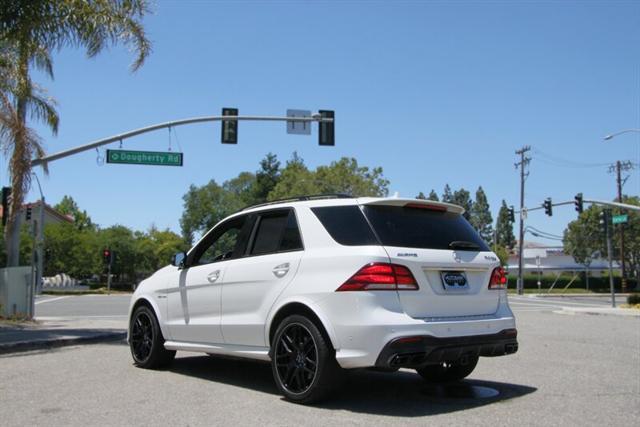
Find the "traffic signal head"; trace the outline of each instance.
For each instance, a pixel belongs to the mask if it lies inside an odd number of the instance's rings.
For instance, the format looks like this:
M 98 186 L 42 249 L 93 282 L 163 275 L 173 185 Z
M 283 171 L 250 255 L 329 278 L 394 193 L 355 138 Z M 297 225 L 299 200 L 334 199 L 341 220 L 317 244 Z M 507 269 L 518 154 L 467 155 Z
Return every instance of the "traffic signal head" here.
M 330 110 L 319 110 L 318 112 L 321 118 L 329 118 L 334 120 L 330 122 L 319 122 L 319 145 L 324 146 L 335 146 L 335 135 L 334 131 L 335 117 L 335 112 Z
M 3 210 L 2 215 L 2 225 L 5 226 L 9 215 L 9 204 L 10 200 L 11 192 L 12 191 L 10 187 L 2 187 L 2 206 Z
M 26 221 L 30 221 L 32 216 L 32 208 L 31 206 L 27 206 L 26 211 Z
M 552 208 L 552 200 L 551 198 L 547 198 L 544 202 L 543 205 L 545 212 L 546 215 L 551 216 L 553 215 Z
M 237 120 L 224 120 L 223 118 L 221 128 L 221 142 L 224 144 L 237 144 L 238 132 L 238 124 Z M 238 116 L 239 110 L 235 108 L 222 108 L 222 116 Z
M 575 199 L 574 203 L 575 205 L 575 209 L 579 214 L 583 212 L 583 195 L 582 193 L 578 193 L 574 198 Z
M 602 229 L 606 234 L 609 225 L 610 219 L 610 212 L 608 209 L 604 209 L 599 214 L 600 218 L 599 222 Z
M 508 210 L 508 217 L 510 222 L 515 222 L 515 213 L 514 208 L 512 205 Z
M 103 261 L 106 263 L 110 263 L 111 261 L 111 251 L 108 249 L 104 249 L 103 252 Z

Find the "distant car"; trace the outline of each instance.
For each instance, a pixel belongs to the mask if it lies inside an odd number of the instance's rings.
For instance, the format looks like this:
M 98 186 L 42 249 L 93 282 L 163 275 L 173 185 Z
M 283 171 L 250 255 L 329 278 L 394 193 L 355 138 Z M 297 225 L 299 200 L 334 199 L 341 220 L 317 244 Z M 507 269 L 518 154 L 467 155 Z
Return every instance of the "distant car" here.
M 401 368 L 413 368 L 428 381 L 449 381 L 462 379 L 472 372 L 480 356 L 501 356 L 518 351 L 515 321 L 507 301 L 505 273 L 496 257 L 462 215 L 463 209 L 455 205 L 415 199 L 314 196 L 250 207 L 225 219 L 208 232 L 189 252 L 175 255 L 173 263 L 142 282 L 131 299 L 128 340 L 135 365 L 144 368 L 159 368 L 172 362 L 177 349 L 270 361 L 277 388 L 287 399 L 304 404 L 320 400 L 339 384 L 343 369 L 374 368 L 391 371 Z

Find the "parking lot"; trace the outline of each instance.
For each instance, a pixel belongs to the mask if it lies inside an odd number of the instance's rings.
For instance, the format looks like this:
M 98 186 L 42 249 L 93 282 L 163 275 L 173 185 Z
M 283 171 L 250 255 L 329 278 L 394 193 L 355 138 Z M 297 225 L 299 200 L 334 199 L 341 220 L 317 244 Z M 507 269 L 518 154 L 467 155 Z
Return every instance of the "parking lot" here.
M 88 345 L 0 356 L 0 417 L 3 425 L 33 424 L 63 425 L 243 425 L 247 424 L 286 425 L 551 425 L 634 425 L 640 418 L 640 319 L 636 317 L 576 314 L 558 314 L 558 309 L 571 304 L 607 306 L 606 298 L 591 301 L 556 298 L 545 299 L 515 296 L 510 298 L 518 321 L 520 350 L 513 356 L 482 359 L 473 374 L 464 382 L 443 386 L 426 384 L 412 371 L 406 370 L 393 374 L 364 371 L 350 372 L 346 385 L 329 402 L 311 407 L 295 405 L 281 399 L 273 383 L 269 366 L 265 364 L 225 359 L 180 352 L 172 367 L 164 371 L 146 371 L 133 367 L 127 346 L 122 342 Z M 72 306 L 87 311 L 84 316 L 101 316 L 109 321 L 124 323 L 128 296 L 82 296 L 53 300 L 52 296 L 40 299 L 36 309 L 39 316 L 64 318 Z

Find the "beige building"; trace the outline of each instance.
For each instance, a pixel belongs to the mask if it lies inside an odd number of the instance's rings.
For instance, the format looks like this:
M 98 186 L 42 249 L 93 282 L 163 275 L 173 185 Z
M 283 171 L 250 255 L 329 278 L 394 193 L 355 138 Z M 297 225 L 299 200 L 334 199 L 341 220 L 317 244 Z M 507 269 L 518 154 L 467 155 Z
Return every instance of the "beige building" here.
M 40 211 L 42 203 L 41 201 L 36 201 L 36 202 L 24 204 L 18 215 L 18 223 L 20 226 L 25 223 L 31 225 L 33 221 L 38 221 L 40 217 Z M 62 223 L 64 222 L 73 223 L 73 217 L 61 213 L 57 211 L 52 207 L 45 203 L 44 218 L 44 225 Z M 31 216 L 30 220 L 26 220 L 26 214 L 29 207 L 31 208 Z M 0 205 L 0 219 L 4 213 Z

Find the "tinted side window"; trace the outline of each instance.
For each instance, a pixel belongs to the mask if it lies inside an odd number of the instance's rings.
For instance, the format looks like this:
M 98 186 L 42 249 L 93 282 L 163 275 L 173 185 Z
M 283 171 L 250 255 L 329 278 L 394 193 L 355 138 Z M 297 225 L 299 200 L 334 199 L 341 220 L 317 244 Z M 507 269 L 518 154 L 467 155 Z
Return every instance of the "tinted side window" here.
M 281 241 L 279 251 L 285 251 L 302 250 L 303 248 L 302 242 L 295 214 L 292 209 L 289 213 L 283 236 Z
M 190 265 L 201 265 L 223 260 L 229 259 L 237 255 L 237 245 L 241 243 L 239 238 L 246 221 L 246 216 L 240 216 L 232 219 L 222 224 L 211 232 L 195 249 L 188 260 Z
M 291 209 L 262 214 L 259 218 L 252 247 L 250 253 L 252 255 L 259 255 L 284 251 L 289 251 L 302 249 L 302 244 L 299 231 L 294 213 Z
M 348 246 L 371 245 L 377 245 L 378 243 L 365 218 L 362 212 L 357 205 L 345 206 L 319 207 L 311 209 L 330 235 L 337 243 Z

